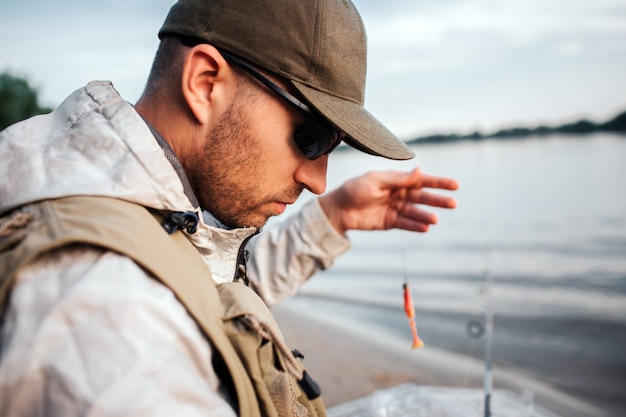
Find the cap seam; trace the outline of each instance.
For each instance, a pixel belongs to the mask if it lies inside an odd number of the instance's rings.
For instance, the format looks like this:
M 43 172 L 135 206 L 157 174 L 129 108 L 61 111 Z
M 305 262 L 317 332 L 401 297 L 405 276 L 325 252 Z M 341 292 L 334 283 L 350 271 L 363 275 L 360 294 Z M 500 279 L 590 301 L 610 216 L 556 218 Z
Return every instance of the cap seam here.
M 321 54 L 323 46 L 322 47 L 321 27 L 321 20 L 322 11 L 321 2 L 318 1 L 316 12 L 314 30 L 314 44 L 316 47 L 316 59 L 312 63 L 314 66 L 312 73 L 314 74 L 313 80 L 314 79 L 319 77 L 320 59 Z
M 208 16 L 215 16 L 214 12 L 216 9 L 219 10 L 223 9 L 224 5 L 224 4 L 223 0 L 222 2 L 215 2 L 211 8 L 208 14 Z M 214 23 L 208 18 L 205 24 L 204 29 L 204 33 L 205 39 L 209 39 L 210 38 L 209 34 L 211 25 Z M 208 43 L 212 44 L 214 42 L 212 41 Z

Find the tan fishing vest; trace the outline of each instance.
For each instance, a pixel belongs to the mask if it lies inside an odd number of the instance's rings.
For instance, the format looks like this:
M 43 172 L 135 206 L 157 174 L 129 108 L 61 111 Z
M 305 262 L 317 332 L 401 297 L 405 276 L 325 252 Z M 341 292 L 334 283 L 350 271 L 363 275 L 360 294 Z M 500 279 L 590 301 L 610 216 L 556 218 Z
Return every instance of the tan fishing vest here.
M 245 285 L 238 283 L 215 284 L 207 266 L 191 243 L 179 230 L 169 236 L 160 224 L 160 217 L 141 206 L 115 199 L 102 197 L 68 197 L 28 205 L 4 215 L 0 220 L 0 307 L 4 307 L 10 295 L 12 283 L 18 271 L 45 252 L 71 244 L 81 243 L 94 245 L 128 256 L 172 290 L 205 334 L 222 361 L 217 370 L 219 375 L 236 399 L 239 415 L 246 417 L 326 416 L 322 401 L 302 364 L 286 346 L 270 311 L 259 297 Z

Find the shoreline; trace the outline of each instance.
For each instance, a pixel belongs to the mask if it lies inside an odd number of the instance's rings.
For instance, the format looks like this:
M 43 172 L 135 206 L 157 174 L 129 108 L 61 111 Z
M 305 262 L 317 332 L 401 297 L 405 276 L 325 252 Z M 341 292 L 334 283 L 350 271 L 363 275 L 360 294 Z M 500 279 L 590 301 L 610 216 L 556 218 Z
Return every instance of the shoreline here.
M 273 313 L 289 346 L 302 352 L 305 356 L 304 363 L 311 375 L 321 387 L 325 404 L 330 408 L 371 394 L 379 390 L 388 389 L 406 383 L 412 383 L 422 386 L 432 386 L 483 389 L 484 363 L 480 360 L 429 346 L 426 340 L 426 347 L 413 351 L 405 340 L 398 340 L 387 337 L 383 340 L 376 339 L 376 335 L 367 334 L 349 326 L 346 322 L 328 312 L 314 316 L 298 307 L 298 303 L 288 300 L 273 308 Z M 564 417 L 609 417 L 608 413 L 591 404 L 584 402 L 545 383 L 510 369 L 494 366 L 494 389 L 507 389 L 526 396 L 531 395 L 537 403 L 552 412 Z

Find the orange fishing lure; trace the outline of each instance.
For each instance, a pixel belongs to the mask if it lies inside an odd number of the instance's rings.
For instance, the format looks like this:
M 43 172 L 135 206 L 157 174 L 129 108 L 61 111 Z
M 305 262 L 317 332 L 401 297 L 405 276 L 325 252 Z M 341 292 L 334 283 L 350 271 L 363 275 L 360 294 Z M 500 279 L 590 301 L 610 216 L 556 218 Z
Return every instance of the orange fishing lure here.
M 405 312 L 409 320 L 413 336 L 413 343 L 412 348 L 415 349 L 423 347 L 424 345 L 418 334 L 415 319 L 415 311 L 410 290 L 408 283 L 403 283 L 404 297 L 404 306 Z

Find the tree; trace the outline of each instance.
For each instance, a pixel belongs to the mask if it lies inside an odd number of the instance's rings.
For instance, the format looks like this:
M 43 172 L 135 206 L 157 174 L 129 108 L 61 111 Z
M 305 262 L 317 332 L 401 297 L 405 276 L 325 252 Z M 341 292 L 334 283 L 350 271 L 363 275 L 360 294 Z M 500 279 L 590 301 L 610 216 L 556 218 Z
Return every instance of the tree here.
M 626 132 L 626 111 L 621 113 L 612 119 L 601 125 L 602 129 L 609 131 L 622 132 Z
M 32 116 L 52 111 L 52 108 L 41 107 L 38 102 L 38 93 L 34 88 L 30 86 L 27 80 L 17 77 L 5 72 L 0 74 L 0 130 L 14 123 Z

